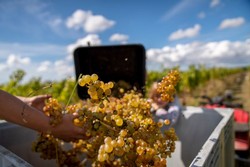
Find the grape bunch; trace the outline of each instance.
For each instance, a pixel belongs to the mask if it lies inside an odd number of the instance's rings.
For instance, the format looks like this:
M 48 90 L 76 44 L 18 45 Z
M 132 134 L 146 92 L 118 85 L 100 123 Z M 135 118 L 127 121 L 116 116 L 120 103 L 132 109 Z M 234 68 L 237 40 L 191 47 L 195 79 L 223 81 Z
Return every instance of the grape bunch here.
M 163 78 L 158 84 L 157 87 L 157 92 L 161 94 L 161 99 L 164 101 L 168 102 L 172 102 L 174 99 L 174 97 L 173 97 L 175 93 L 176 92 L 175 87 L 178 83 L 180 79 L 180 74 L 178 70 L 171 70 L 168 75 L 164 77 Z
M 40 156 L 42 159 L 47 160 L 56 159 L 56 161 L 57 165 L 61 167 L 66 166 L 81 166 L 81 161 L 77 155 L 78 153 L 75 149 L 65 150 L 63 148 L 63 143 L 59 140 L 58 139 L 53 137 L 52 135 L 48 134 L 41 133 L 38 137 L 35 143 L 34 141 L 32 145 L 32 150 L 35 152 L 41 153 Z
M 55 126 L 60 123 L 61 123 L 62 119 L 62 107 L 59 103 L 57 99 L 51 98 L 50 98 L 46 104 L 46 105 L 43 110 L 46 115 L 50 117 L 50 125 Z
M 77 112 L 80 117 L 74 118 L 74 125 L 87 128 L 86 134 L 90 138 L 85 140 L 81 139 L 70 143 L 70 149 L 65 149 L 60 140 L 55 138 L 49 134 L 40 134 L 38 138 L 33 145 L 33 150 L 40 153 L 42 159 L 56 159 L 59 166 L 86 166 L 86 160 L 82 158 L 87 156 L 87 164 L 89 163 L 94 167 L 99 167 L 112 166 L 110 167 L 127 166 L 136 167 L 136 166 L 159 167 L 164 167 L 167 165 L 166 158 L 171 157 L 171 153 L 175 151 L 175 142 L 177 139 L 174 128 L 170 128 L 162 132 L 161 127 L 169 124 L 169 119 L 162 122 L 154 122 L 151 110 L 151 102 L 143 97 L 141 94 L 133 90 L 126 92 L 122 98 L 111 97 L 111 89 L 115 86 L 113 82 L 105 83 L 99 80 L 97 74 L 84 75 L 79 78 L 78 83 L 81 86 L 86 86 L 90 98 L 83 103 L 75 104 L 65 107 L 61 106 L 52 99 L 47 104 L 46 108 L 50 108 L 54 103 L 54 108 L 61 111 L 62 116 L 63 110 L 71 114 Z M 173 95 L 174 90 L 166 92 L 165 87 L 171 84 L 172 86 L 176 84 L 179 78 L 178 71 L 170 73 L 161 84 L 161 90 L 164 88 L 163 94 Z M 47 114 L 55 120 L 61 117 L 54 117 L 53 114 Z M 54 120 L 55 124 L 59 124 L 61 122 Z M 45 110 L 53 113 L 55 109 L 51 110 Z
M 98 79 L 98 75 L 96 74 L 92 74 L 91 76 L 89 75 L 84 75 L 80 77 L 78 81 L 79 85 L 83 87 L 86 86 L 88 87 L 88 93 L 90 96 L 90 100 L 91 98 L 92 102 L 99 102 L 104 98 L 111 95 L 111 87 L 112 89 L 114 85 L 113 82 L 104 83 L 103 81 L 99 81 Z

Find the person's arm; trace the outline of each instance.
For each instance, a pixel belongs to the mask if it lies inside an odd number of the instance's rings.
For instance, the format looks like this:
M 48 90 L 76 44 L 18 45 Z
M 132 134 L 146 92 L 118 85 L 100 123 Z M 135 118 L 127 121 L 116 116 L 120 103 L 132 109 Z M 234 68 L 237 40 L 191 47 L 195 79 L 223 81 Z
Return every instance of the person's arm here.
M 68 141 L 77 139 L 82 138 L 86 138 L 85 134 L 85 130 L 81 128 L 76 126 L 73 124 L 73 120 L 75 116 L 67 114 L 65 114 L 63 118 L 62 123 L 54 127 L 52 127 L 49 123 L 49 117 L 44 114 L 44 113 L 40 111 L 35 108 L 28 105 L 16 97 L 4 91 L 0 90 L 0 118 L 5 120 L 34 130 L 41 132 L 49 132 L 56 137 L 57 137 L 63 140 Z

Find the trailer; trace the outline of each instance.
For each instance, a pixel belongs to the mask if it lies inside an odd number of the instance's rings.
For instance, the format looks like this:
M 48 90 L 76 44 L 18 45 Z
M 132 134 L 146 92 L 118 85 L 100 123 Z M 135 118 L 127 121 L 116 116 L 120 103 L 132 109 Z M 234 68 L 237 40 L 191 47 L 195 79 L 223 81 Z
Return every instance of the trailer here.
M 167 166 L 172 167 L 187 167 L 185 166 L 194 167 L 235 167 L 234 158 L 234 146 L 233 115 L 233 111 L 230 109 L 207 109 L 189 106 L 182 109 L 182 114 L 174 128 L 179 139 L 176 143 L 176 149 L 171 158 L 167 158 Z M 5 121 L 0 121 L 0 167 L 7 167 L 11 166 L 16 167 L 45 167 L 43 166 L 52 167 L 56 166 L 55 160 L 45 160 L 40 158 L 38 153 L 32 152 L 32 142 L 36 140 L 37 132 Z

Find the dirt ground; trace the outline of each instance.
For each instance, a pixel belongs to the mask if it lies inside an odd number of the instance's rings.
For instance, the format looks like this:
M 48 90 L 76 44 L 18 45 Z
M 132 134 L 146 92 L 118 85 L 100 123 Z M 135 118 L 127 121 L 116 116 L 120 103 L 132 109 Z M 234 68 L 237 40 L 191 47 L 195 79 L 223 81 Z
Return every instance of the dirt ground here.
M 191 92 L 188 93 L 186 92 L 179 95 L 181 100 L 184 105 L 191 106 L 197 106 L 201 105 L 199 103 L 201 100 L 200 96 L 205 94 L 209 96 L 210 97 L 214 97 L 219 95 L 223 95 L 227 90 L 231 90 L 233 92 L 233 96 L 235 100 L 232 102 L 236 103 L 240 103 L 243 105 L 243 109 L 250 112 L 250 72 L 245 72 L 243 73 L 235 74 L 224 78 L 210 81 L 204 85 L 203 85 L 199 87 L 195 90 Z

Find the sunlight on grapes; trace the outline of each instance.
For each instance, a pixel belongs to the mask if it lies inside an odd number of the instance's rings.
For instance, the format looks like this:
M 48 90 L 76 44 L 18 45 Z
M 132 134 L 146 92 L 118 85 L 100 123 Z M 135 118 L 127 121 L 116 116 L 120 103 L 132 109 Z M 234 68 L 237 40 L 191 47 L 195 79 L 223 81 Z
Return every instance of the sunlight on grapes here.
M 54 137 L 50 134 L 40 134 L 33 144 L 33 151 L 38 152 L 43 159 L 55 159 L 59 166 L 86 166 L 88 161 L 93 167 L 106 166 L 148 166 L 163 167 L 167 166 L 167 162 L 166 158 L 171 156 L 175 149 L 175 143 L 177 137 L 173 128 L 162 131 L 161 127 L 171 124 L 168 119 L 163 122 L 154 122 L 151 110 L 151 102 L 140 94 L 133 90 L 126 92 L 122 98 L 111 97 L 111 92 L 115 83 L 111 82 L 105 83 L 99 80 L 98 75 L 94 74 L 90 75 L 83 75 L 78 79 L 78 85 L 86 87 L 90 98 L 77 104 L 73 104 L 66 107 L 62 106 L 56 99 L 50 98 L 46 104 L 44 111 L 51 119 L 51 125 L 56 126 L 61 122 L 63 114 L 67 113 L 69 114 L 78 113 L 79 117 L 73 120 L 76 126 L 87 128 L 86 136 L 91 138 L 84 140 L 82 139 L 70 142 L 70 149 L 65 149 L 65 143 Z M 158 90 L 164 100 L 169 101 L 173 100 L 175 91 L 175 87 L 180 78 L 178 70 L 172 70 L 168 74 L 158 85 Z

